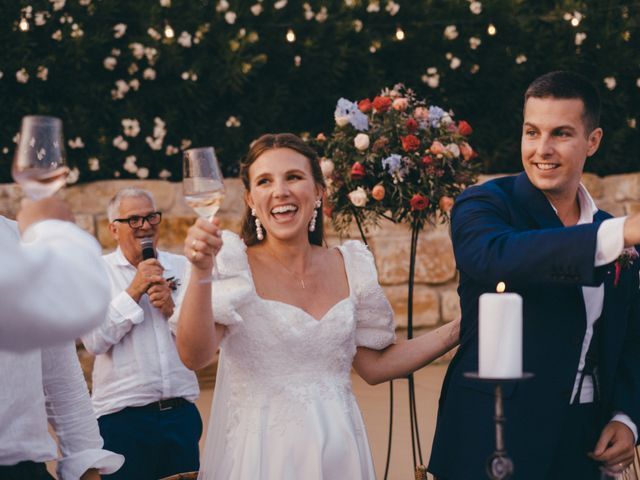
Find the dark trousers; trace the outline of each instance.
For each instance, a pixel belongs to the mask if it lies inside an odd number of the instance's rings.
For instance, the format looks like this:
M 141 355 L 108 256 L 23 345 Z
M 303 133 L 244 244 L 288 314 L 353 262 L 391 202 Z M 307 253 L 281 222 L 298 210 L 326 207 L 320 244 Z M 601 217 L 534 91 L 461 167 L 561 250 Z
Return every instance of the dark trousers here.
M 165 410 L 149 407 L 136 407 L 126 408 L 116 413 L 102 416 L 98 420 L 101 434 L 104 440 L 104 448 L 125 456 L 125 463 L 119 471 L 111 475 L 103 475 L 102 478 L 116 480 L 153 480 L 179 473 L 199 470 L 199 440 L 202 433 L 202 420 L 194 404 L 187 402 L 185 404 Z
M 0 480 L 53 480 L 53 478 L 47 471 L 45 463 L 38 463 L 30 461 L 26 461 L 10 466 L 0 466 Z
M 557 480 L 576 479 L 585 480 L 600 479 L 599 464 L 588 457 L 586 453 L 594 451 L 600 432 L 595 403 L 571 405 L 564 420 L 559 443 L 555 450 L 555 453 L 549 473 L 544 479 L 549 480 Z

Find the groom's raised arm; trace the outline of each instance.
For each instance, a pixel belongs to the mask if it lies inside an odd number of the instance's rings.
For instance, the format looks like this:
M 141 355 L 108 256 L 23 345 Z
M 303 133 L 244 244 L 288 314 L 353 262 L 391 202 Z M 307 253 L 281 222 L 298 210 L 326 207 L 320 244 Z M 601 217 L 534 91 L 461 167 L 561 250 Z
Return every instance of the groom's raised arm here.
M 468 188 L 457 200 L 452 213 L 451 230 L 457 267 L 478 282 L 494 284 L 503 281 L 511 286 L 537 284 L 566 284 L 597 285 L 602 281 L 602 270 L 594 266 L 598 229 L 601 223 L 587 224 L 569 227 L 538 229 L 526 224 L 528 213 L 517 211 L 510 196 L 493 183 Z M 514 219 L 514 215 L 522 216 L 519 220 Z

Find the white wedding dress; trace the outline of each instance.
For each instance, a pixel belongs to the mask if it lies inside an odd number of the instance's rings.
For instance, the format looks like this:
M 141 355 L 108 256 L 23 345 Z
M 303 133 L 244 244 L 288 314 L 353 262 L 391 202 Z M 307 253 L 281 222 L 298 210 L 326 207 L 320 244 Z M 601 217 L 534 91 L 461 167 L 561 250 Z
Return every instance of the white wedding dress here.
M 219 278 L 213 282 L 213 308 L 216 322 L 227 325 L 228 331 L 222 341 L 212 408 L 199 479 L 217 480 L 367 480 L 376 478 L 363 420 L 352 391 L 350 372 L 357 345 L 380 350 L 395 341 L 392 310 L 378 283 L 373 257 L 362 242 L 349 241 L 339 248 L 344 260 L 351 295 L 336 304 L 319 320 L 297 307 L 281 302 L 259 298 L 255 290 L 243 241 L 235 234 L 223 232 L 224 245 L 216 260 Z

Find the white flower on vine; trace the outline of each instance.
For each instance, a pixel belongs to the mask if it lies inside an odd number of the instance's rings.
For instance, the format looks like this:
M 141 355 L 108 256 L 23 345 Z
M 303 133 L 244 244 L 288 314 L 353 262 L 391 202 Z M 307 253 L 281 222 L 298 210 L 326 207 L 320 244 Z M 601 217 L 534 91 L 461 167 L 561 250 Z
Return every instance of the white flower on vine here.
M 129 81 L 129 85 L 132 90 L 136 91 L 139 89 L 140 85 L 140 81 L 137 79 L 133 79 Z
M 450 61 L 450 68 L 454 70 L 460 67 L 461 63 L 461 60 L 457 57 L 452 57 Z
M 113 35 L 116 39 L 120 38 L 125 34 L 127 29 L 127 25 L 123 23 L 119 23 L 113 26 L 114 35 Z
M 279 0 L 275 2 L 273 6 L 277 10 L 283 9 L 287 5 L 288 1 L 289 0 Z
M 41 65 L 41 66 L 38 67 L 36 75 L 41 81 L 47 81 L 49 72 L 47 67 Z
M 58 11 L 65 7 L 66 0 L 50 0 L 50 4 L 51 2 L 53 5 L 53 9 L 54 11 Z
M 262 5 L 260 3 L 256 3 L 250 7 L 250 10 L 253 15 L 256 16 L 260 15 L 262 13 L 263 9 Z
M 481 43 L 481 39 L 478 37 L 470 37 L 469 40 L 469 45 L 472 50 L 475 50 Z
M 170 171 L 166 169 L 164 169 L 159 172 L 158 177 L 164 180 L 166 180 L 172 175 Z
M 171 5 L 171 0 L 160 0 L 160 4 L 162 7 L 169 8 Z
M 74 23 L 72 26 L 71 37 L 74 38 L 78 38 L 83 36 L 84 35 L 84 31 L 81 29 L 77 23 Z
M 147 29 L 147 34 L 154 40 L 158 41 L 162 39 L 162 35 L 155 29 L 152 27 L 151 27 Z
M 147 67 L 143 72 L 143 78 L 146 80 L 155 80 L 156 78 L 156 72 L 153 68 Z
M 379 0 L 370 0 L 367 6 L 367 12 L 370 13 L 376 13 L 380 11 L 380 4 Z
M 577 32 L 575 36 L 575 45 L 578 46 L 582 45 L 582 44 L 587 37 L 587 34 L 583 32 Z
M 136 137 L 140 132 L 140 125 L 138 120 L 134 119 L 124 118 L 121 122 L 123 129 L 124 134 L 129 137 Z
M 521 64 L 526 62 L 527 60 L 527 59 L 526 55 L 522 54 L 519 54 L 515 59 L 516 64 Z
M 449 40 L 453 40 L 457 38 L 459 34 L 455 25 L 450 25 L 445 28 L 444 33 L 445 38 Z
M 29 79 L 29 75 L 26 69 L 22 68 L 16 72 L 16 78 L 17 82 L 22 83 L 27 83 Z
M 326 21 L 328 17 L 328 11 L 326 7 L 322 6 L 319 12 L 315 15 L 315 19 L 318 23 L 322 23 Z
M 227 23 L 231 25 L 235 23 L 237 18 L 237 14 L 236 13 L 232 11 L 229 11 L 225 13 L 224 18 Z
M 68 144 L 71 149 L 78 149 L 86 147 L 81 137 L 79 137 L 79 136 L 74 139 L 70 139 L 68 140 Z
M 128 172 L 131 173 L 135 173 L 138 171 L 137 160 L 136 156 L 132 155 L 128 155 L 130 156 L 127 156 L 123 165 L 123 169 Z
M 134 42 L 129 44 L 129 48 L 131 51 L 134 58 L 138 59 L 142 59 L 145 53 L 144 45 L 138 42 Z
M 227 0 L 219 0 L 216 6 L 216 11 L 219 12 L 226 12 L 229 8 L 229 4 Z
M 69 185 L 76 183 L 79 179 L 80 173 L 77 167 L 73 167 L 69 172 L 66 178 L 66 183 Z
M 34 22 L 36 26 L 41 26 L 45 25 L 46 21 L 46 19 L 49 15 L 49 13 L 44 11 L 42 12 L 36 12 L 36 13 L 34 17 Z
M 57 41 L 60 41 L 62 38 L 62 31 L 59 29 L 52 34 L 51 38 Z
M 144 167 L 140 167 L 136 173 L 136 174 L 139 178 L 144 179 L 148 178 L 149 174 L 149 172 L 148 168 Z
M 395 16 L 399 11 L 400 9 L 400 5 L 394 1 L 393 0 L 389 0 L 386 5 L 385 9 L 391 16 Z
M 616 88 L 617 84 L 615 77 L 611 76 L 603 78 L 603 81 L 608 89 L 610 90 L 614 90 Z
M 183 30 L 177 40 L 178 44 L 185 48 L 190 48 L 192 45 L 192 38 L 191 34 Z
M 130 64 L 127 70 L 130 75 L 134 75 L 139 69 L 138 65 L 134 62 Z
M 158 151 L 162 149 L 163 137 L 157 138 L 155 138 L 148 136 L 145 139 L 146 142 L 152 150 Z
M 165 152 L 166 155 L 169 156 L 174 155 L 180 152 L 179 148 L 176 147 L 172 145 L 167 145 Z
M 234 116 L 230 116 L 225 123 L 226 127 L 231 128 L 237 128 L 241 126 L 241 122 L 238 118 Z
M 150 65 L 154 65 L 157 58 L 158 53 L 157 49 L 156 49 L 152 47 L 145 47 L 144 50 L 144 55 L 147 59 Z
M 100 168 L 100 163 L 98 158 L 96 157 L 90 157 L 87 162 L 88 162 L 88 167 L 90 171 L 98 171 Z
M 122 151 L 126 151 L 127 150 L 129 145 L 127 141 L 120 135 L 113 139 L 113 146 Z
M 482 3 L 479 1 L 472 1 L 469 6 L 470 11 L 474 14 L 479 15 L 482 11 Z
M 110 70 L 114 70 L 117 64 L 117 60 L 116 58 L 112 56 L 107 56 L 103 61 L 103 65 L 105 69 Z

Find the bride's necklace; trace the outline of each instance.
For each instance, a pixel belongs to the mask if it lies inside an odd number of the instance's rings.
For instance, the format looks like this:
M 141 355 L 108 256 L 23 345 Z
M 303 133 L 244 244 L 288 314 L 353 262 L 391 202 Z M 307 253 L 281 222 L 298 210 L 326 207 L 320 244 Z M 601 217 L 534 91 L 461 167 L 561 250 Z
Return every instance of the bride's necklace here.
M 267 250 L 272 257 L 280 264 L 280 266 L 295 278 L 299 281 L 303 289 L 306 289 L 304 278 L 295 272 L 293 271 L 281 262 L 279 258 L 267 247 Z

